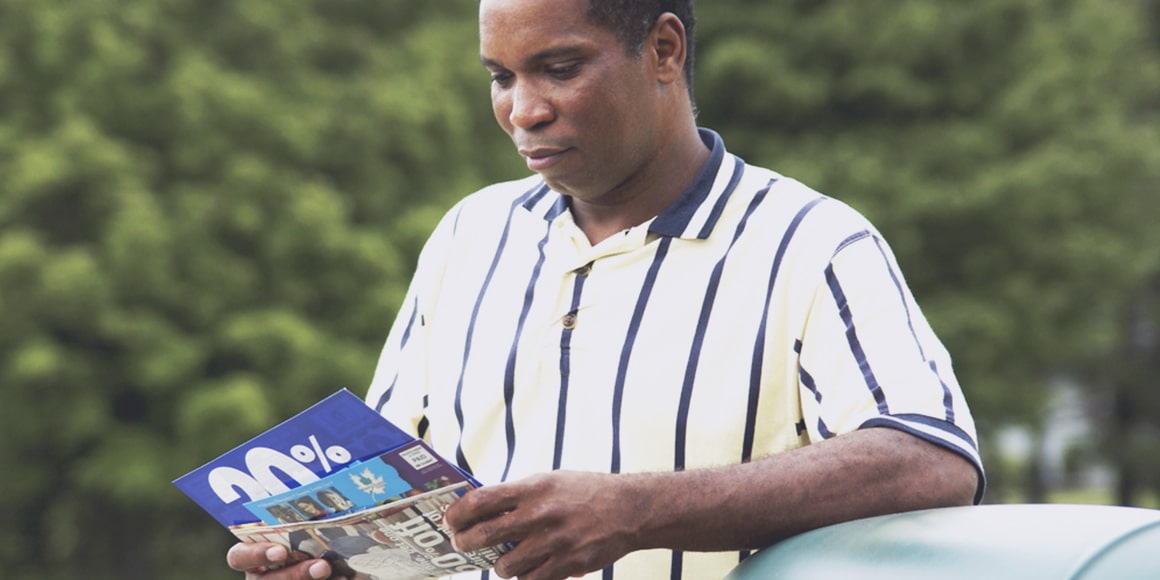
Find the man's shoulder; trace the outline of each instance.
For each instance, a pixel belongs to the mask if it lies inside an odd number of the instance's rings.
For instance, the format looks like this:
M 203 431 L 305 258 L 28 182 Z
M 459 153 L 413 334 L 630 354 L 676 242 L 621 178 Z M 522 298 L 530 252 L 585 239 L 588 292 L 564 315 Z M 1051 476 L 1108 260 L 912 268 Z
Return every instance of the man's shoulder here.
M 881 234 L 864 214 L 841 199 L 826 194 L 799 180 L 759 166 L 746 165 L 747 187 L 738 187 L 747 193 L 731 203 L 745 205 L 746 218 L 749 223 L 745 231 L 753 230 L 756 237 L 781 249 L 787 262 L 797 263 L 808 269 L 816 268 L 818 263 L 828 263 L 840 249 L 858 240 L 872 237 L 881 238 Z
M 528 200 L 545 188 L 544 181 L 540 176 L 534 174 L 524 178 L 491 184 L 473 192 L 463 198 L 458 205 L 475 210 L 497 209 L 505 211 L 511 208 L 514 203 Z
M 481 188 L 463 197 L 446 212 L 435 235 L 441 231 L 451 238 L 460 238 L 503 230 L 506 224 L 510 223 L 514 213 L 529 213 L 540 204 L 553 203 L 554 198 L 542 179 L 537 174 L 521 179 L 496 183 Z
M 464 196 L 447 210 L 444 219 L 453 219 L 457 221 L 466 217 L 473 219 L 489 216 L 507 215 L 517 202 L 525 203 L 542 190 L 546 190 L 543 179 L 536 174 L 520 179 L 494 183 L 480 188 Z
M 826 229 L 846 227 L 865 228 L 871 225 L 868 220 L 862 213 L 839 198 L 828 195 L 801 181 L 768 168 L 747 164 L 746 171 L 756 183 L 763 184 L 763 195 L 778 208 L 774 215 L 789 212 L 799 219 L 798 227 L 815 227 L 822 226 Z

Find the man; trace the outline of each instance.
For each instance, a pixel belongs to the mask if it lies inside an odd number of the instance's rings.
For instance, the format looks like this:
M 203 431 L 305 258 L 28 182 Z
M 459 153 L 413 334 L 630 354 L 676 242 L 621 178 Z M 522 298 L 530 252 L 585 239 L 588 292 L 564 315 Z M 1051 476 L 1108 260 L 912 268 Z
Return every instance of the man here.
M 445 512 L 459 550 L 515 542 L 492 573 L 505 578 L 556 579 L 593 572 L 607 578 L 721 578 L 751 550 L 817 526 L 879 514 L 978 501 L 983 481 L 972 421 L 943 348 L 923 318 L 880 235 L 852 209 L 769 170 L 753 167 L 727 153 L 719 136 L 696 127 L 691 92 L 693 3 L 608 0 L 481 0 L 481 58 L 492 77 L 493 112 L 536 176 L 478 191 L 450 211 L 426 245 L 402 311 L 389 336 L 367 400 L 395 423 L 409 426 L 488 485 L 467 495 Z M 284 558 L 284 550 L 268 545 L 238 545 L 228 555 L 234 569 L 260 571 Z M 328 565 L 315 560 L 260 576 L 272 579 L 326 577 Z

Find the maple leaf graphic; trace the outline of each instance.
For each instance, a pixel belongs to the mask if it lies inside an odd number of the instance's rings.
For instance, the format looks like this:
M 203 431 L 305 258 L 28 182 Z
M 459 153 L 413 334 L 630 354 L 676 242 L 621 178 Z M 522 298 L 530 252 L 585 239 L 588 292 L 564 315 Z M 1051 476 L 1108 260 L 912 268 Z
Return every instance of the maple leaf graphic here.
M 369 494 L 373 500 L 376 495 L 385 493 L 385 480 L 381 477 L 375 475 L 368 467 L 360 473 L 350 475 L 352 481 L 358 488 L 361 492 Z

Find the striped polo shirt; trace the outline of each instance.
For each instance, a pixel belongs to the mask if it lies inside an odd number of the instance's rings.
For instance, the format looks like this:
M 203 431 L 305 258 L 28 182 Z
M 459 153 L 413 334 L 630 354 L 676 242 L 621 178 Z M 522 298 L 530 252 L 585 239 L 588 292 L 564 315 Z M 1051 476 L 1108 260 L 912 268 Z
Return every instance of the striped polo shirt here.
M 487 485 L 556 469 L 614 472 L 668 471 L 726 465 L 774 454 L 865 427 L 887 427 L 905 431 L 964 456 L 978 468 L 981 494 L 983 478 L 974 425 L 946 352 L 921 313 L 885 240 L 865 218 L 848 206 L 770 170 L 753 166 L 727 152 L 718 134 L 702 128 L 701 137 L 712 152 L 702 172 L 677 201 L 653 219 L 591 245 L 572 217 L 567 198 L 551 190 L 538 176 L 492 186 L 468 196 L 448 212 L 424 247 L 405 302 L 391 329 L 366 400 L 389 419 L 410 428 Z M 602 573 L 604 578 L 721 578 L 745 553 L 680 553 L 652 550 L 630 554 Z

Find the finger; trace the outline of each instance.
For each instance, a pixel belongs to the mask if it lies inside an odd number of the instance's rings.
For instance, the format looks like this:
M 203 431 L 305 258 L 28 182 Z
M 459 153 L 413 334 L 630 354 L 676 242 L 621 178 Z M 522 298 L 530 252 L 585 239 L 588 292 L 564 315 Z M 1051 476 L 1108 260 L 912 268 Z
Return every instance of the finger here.
M 522 579 L 545 564 L 547 560 L 546 558 L 530 563 L 522 558 L 520 553 L 513 553 L 514 549 L 500 558 L 494 567 L 495 574 L 502 578 L 518 578 Z
M 518 544 L 527 534 L 514 512 L 503 515 L 476 522 L 464 529 L 454 531 L 451 537 L 452 545 L 457 551 L 468 552 L 509 542 Z
M 485 520 L 515 509 L 519 502 L 519 494 L 517 484 L 505 483 L 471 490 L 449 506 L 444 515 L 444 521 L 455 531 L 467 528 L 479 521 Z
M 517 577 L 521 580 L 561 580 L 568 577 L 577 577 L 599 570 L 619 557 L 605 557 L 589 548 L 583 548 L 580 544 L 570 543 L 558 533 L 550 532 L 539 532 L 529 536 L 500 557 L 495 567 L 496 573 L 502 577 Z
M 279 544 L 267 543 L 237 543 L 227 553 L 227 562 L 232 569 L 247 572 L 246 579 L 279 580 L 321 580 L 329 577 L 332 571 L 328 563 L 322 560 L 313 559 L 268 572 L 270 567 L 278 567 L 286 563 L 289 556 L 287 549 Z
M 323 580 L 331 577 L 332 571 L 328 563 L 323 560 L 309 560 L 294 565 L 267 572 L 247 571 L 246 580 Z
M 288 550 L 283 546 L 271 543 L 237 543 L 227 551 L 227 563 L 233 570 L 244 571 L 284 564 L 288 556 Z

